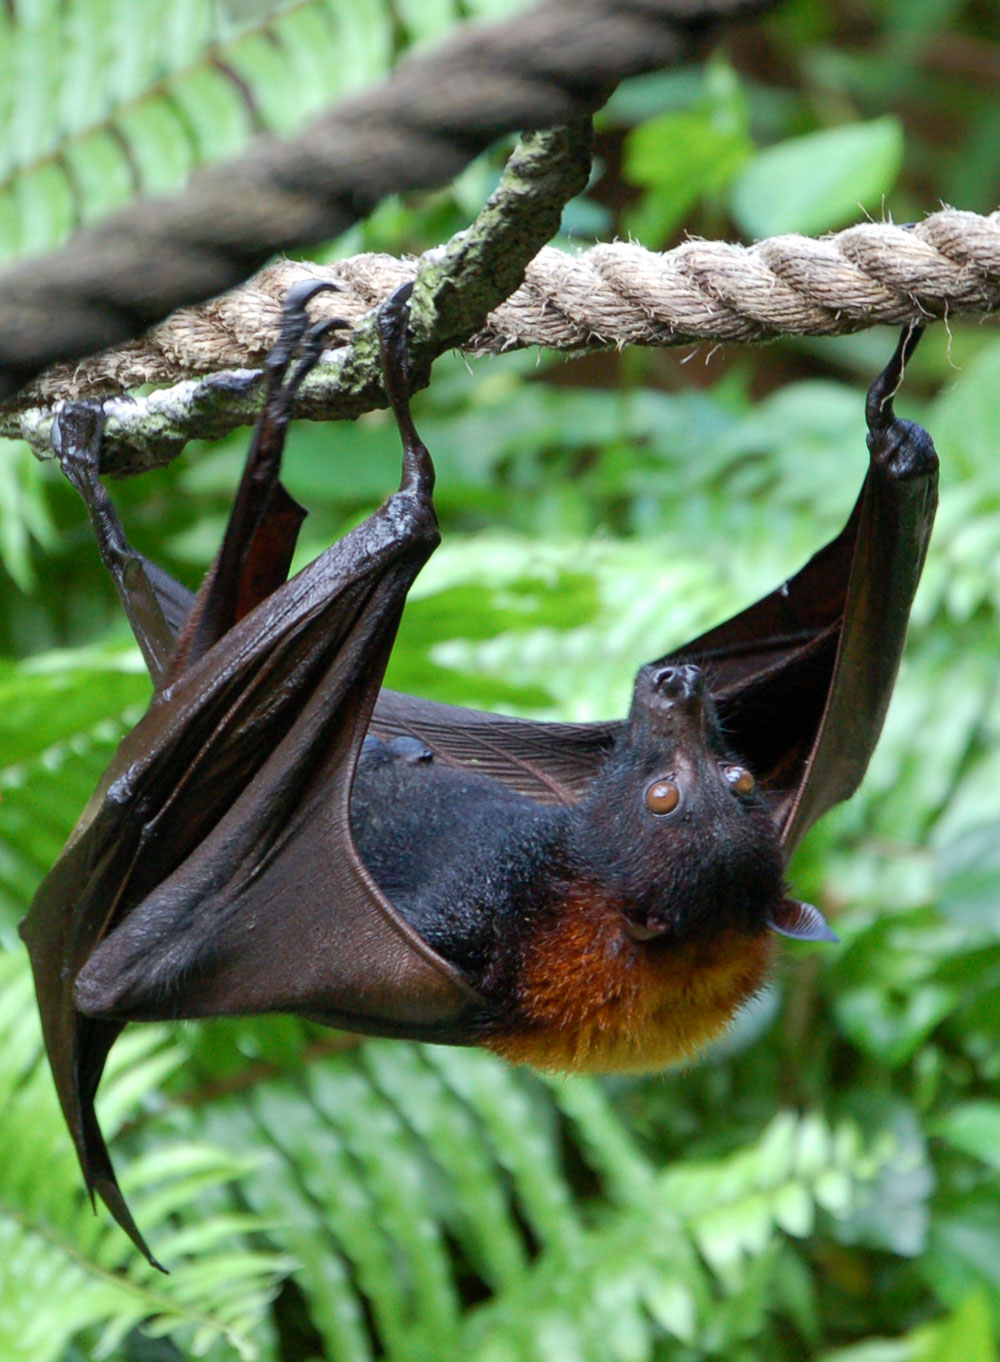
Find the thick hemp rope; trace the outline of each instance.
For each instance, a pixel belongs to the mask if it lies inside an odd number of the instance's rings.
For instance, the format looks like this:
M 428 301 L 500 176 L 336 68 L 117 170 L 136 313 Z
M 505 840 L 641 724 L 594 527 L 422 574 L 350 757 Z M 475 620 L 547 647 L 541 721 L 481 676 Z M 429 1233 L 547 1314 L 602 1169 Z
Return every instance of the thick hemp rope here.
M 263 137 L 239 161 L 201 171 L 181 196 L 142 202 L 77 235 L 58 254 L 22 261 L 0 278 L 0 400 L 9 396 L 50 365 L 128 341 L 177 308 L 231 289 L 263 265 L 276 250 L 329 239 L 347 228 L 389 193 L 444 184 L 502 134 L 577 121 L 604 101 L 618 80 L 672 63 L 687 55 L 717 20 L 757 13 L 771 0 L 549 0 L 502 24 L 465 26 L 439 48 L 406 60 L 384 83 L 340 105 L 292 142 Z
M 434 359 L 482 329 L 490 313 L 518 288 L 533 257 L 557 231 L 564 204 L 585 187 L 591 163 L 591 132 L 589 120 L 522 136 L 493 192 L 471 225 L 415 262 L 398 262 L 397 285 L 417 271 L 410 307 L 410 382 L 413 389 L 426 385 Z M 241 368 L 219 371 L 141 396 L 111 397 L 103 402 L 102 470 L 125 476 L 171 460 L 191 438 L 216 438 L 257 416 L 261 370 Z M 316 415 L 323 419 L 352 418 L 386 403 L 374 311 L 363 309 L 359 321 L 354 308 L 350 334 L 331 335 L 330 348 L 297 393 L 296 415 Z M 16 408 L 0 406 L 0 433 L 24 436 L 42 458 L 50 456 L 53 405 Z M 58 393 L 83 391 L 66 365 L 43 376 Z M 145 349 L 144 340 L 124 347 L 125 355 Z M 107 375 L 86 387 L 92 393 L 106 386 Z M 194 309 L 187 315 L 197 335 L 199 313 Z M 281 300 L 272 298 L 276 321 Z M 310 267 L 300 267 L 299 277 L 313 273 Z M 112 386 L 119 393 L 125 371 Z M 216 306 L 227 307 L 226 296 Z
M 558 129 L 526 139 L 515 154 L 496 194 L 469 230 L 417 260 L 365 254 L 327 266 L 285 260 L 265 269 L 246 285 L 201 307 L 181 310 L 140 340 L 73 366 L 52 368 L 0 414 L 0 433 L 22 436 L 47 457 L 53 408 L 57 401 L 155 382 L 175 384 L 147 396 L 106 399 L 104 470 L 122 475 L 170 461 L 191 438 L 214 439 L 256 416 L 259 366 L 276 338 L 281 302 L 288 287 L 304 277 L 329 277 L 341 290 L 313 301 L 314 316 L 336 315 L 361 326 L 311 374 L 296 401 L 296 415 L 319 420 L 350 418 L 382 404 L 377 353 L 361 341 L 373 309 L 400 284 L 417 276 L 419 295 L 432 303 L 429 325 L 414 337 L 421 383 L 432 358 L 455 343 L 470 354 L 537 345 L 566 350 L 610 346 L 763 341 L 783 334 L 836 335 L 870 326 L 1000 311 L 1000 211 L 986 217 L 947 208 L 910 227 L 867 222 L 817 240 L 790 234 L 749 245 L 694 240 L 659 255 L 627 242 L 598 245 L 576 256 L 540 244 L 554 228 L 560 206 L 585 176 L 585 142 L 582 130 Z
M 908 227 L 870 221 L 818 239 L 789 234 L 750 245 L 694 240 L 660 254 L 623 242 L 597 245 L 576 256 L 545 246 L 527 266 L 523 285 L 488 315 L 487 324 L 460 347 L 473 355 L 538 345 L 563 350 L 631 345 L 663 346 L 695 342 L 757 342 L 783 335 L 839 335 L 882 323 L 894 325 L 964 313 L 988 313 L 1000 310 L 1000 212 L 987 217 L 948 208 Z M 276 339 L 282 300 L 289 286 L 307 277 L 331 278 L 341 290 L 312 304 L 316 317 L 338 315 L 353 324 L 417 272 L 420 261 L 366 253 L 326 266 L 286 260 L 267 267 L 245 285 L 205 305 L 178 311 L 140 341 L 71 366 L 50 369 L 24 393 L 24 402 L 41 403 L 148 383 L 166 383 L 223 369 L 259 366 Z

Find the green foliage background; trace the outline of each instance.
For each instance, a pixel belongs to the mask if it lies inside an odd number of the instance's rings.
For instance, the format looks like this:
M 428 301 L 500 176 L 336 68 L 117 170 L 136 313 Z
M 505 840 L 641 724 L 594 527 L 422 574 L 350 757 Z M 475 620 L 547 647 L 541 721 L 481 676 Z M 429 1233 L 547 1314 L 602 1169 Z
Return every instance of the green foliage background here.
M 71 491 L 14 442 L 0 448 L 0 1359 L 256 1357 L 272 1362 L 450 1359 L 621 1362 L 815 1358 L 839 1362 L 996 1359 L 1000 1309 L 1000 704 L 996 658 L 1000 604 L 1000 343 L 991 327 L 961 321 L 932 329 L 908 376 L 901 409 L 929 425 L 942 457 L 942 510 L 889 723 L 862 793 L 816 829 L 790 869 L 793 886 L 836 920 L 840 947 L 788 950 L 772 987 L 717 1050 L 689 1070 L 644 1078 L 546 1081 L 480 1054 L 349 1040 L 287 1019 L 132 1031 L 117 1048 L 100 1107 L 138 1217 L 172 1276 L 148 1270 L 103 1213 L 91 1215 L 45 1069 L 16 922 L 149 689 Z M 583 718 L 622 712 L 636 666 L 771 588 L 842 524 L 864 472 L 863 389 L 891 351 L 891 336 L 869 335 L 740 351 L 441 361 L 417 417 L 437 461 L 445 543 L 414 589 L 390 681 L 447 700 Z M 980 212 L 995 208 L 1000 177 L 1000 27 L 992 0 L 795 0 L 694 68 L 626 84 L 600 118 L 596 180 L 564 216 L 567 241 L 629 232 L 653 248 L 679 237 L 828 230 L 868 212 L 909 221 L 947 201 Z M 0 12 L 0 248 L 8 264 L 142 192 L 168 191 L 199 163 L 234 154 L 257 129 L 293 131 L 321 107 L 468 15 L 513 11 L 512 0 L 154 0 L 139 11 L 126 0 L 7 0 Z M 246 440 L 192 448 L 171 468 L 114 490 L 135 542 L 194 584 L 217 543 Z M 397 478 L 396 436 L 378 413 L 350 427 L 297 429 L 288 463 L 292 491 L 312 509 L 305 557 L 372 508 Z M 424 249 L 468 222 L 497 178 L 500 158 L 487 156 L 445 193 L 383 205 L 369 222 L 317 255 Z

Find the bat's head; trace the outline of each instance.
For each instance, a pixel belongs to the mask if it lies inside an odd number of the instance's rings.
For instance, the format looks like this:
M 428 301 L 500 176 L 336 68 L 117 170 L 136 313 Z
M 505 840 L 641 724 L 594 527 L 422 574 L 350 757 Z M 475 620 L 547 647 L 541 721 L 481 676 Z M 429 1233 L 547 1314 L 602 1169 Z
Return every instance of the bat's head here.
M 584 853 L 623 902 L 628 930 L 637 940 L 661 938 L 681 943 L 727 929 L 757 935 L 782 914 L 783 858 L 777 827 L 757 789 L 753 773 L 726 745 L 703 673 L 698 666 L 653 663 L 639 671 L 627 726 L 583 805 Z

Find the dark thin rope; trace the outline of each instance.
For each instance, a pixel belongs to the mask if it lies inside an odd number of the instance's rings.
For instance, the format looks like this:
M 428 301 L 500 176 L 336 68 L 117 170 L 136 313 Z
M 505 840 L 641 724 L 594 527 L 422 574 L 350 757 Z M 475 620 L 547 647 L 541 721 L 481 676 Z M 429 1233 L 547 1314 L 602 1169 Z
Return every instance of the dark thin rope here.
M 767 7 L 771 0 L 550 0 L 502 24 L 465 26 L 438 49 L 404 62 L 386 82 L 337 107 L 294 141 L 260 138 L 239 161 L 200 172 L 183 194 L 137 203 L 93 228 L 77 233 L 59 253 L 23 261 L 0 277 L 0 401 L 50 365 L 128 341 L 177 308 L 227 291 L 256 271 L 275 252 L 325 240 L 343 231 L 391 193 L 444 184 L 501 135 L 571 122 L 601 105 L 618 81 L 686 58 L 719 20 L 751 15 Z

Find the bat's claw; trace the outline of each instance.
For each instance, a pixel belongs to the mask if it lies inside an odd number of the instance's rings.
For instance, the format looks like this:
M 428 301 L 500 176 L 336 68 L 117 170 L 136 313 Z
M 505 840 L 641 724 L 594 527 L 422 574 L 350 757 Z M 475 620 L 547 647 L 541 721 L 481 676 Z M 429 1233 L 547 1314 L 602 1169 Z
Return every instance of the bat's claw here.
M 906 367 L 923 333 L 923 326 L 911 322 L 905 327 L 892 357 L 884 370 L 871 385 L 866 399 L 867 442 L 872 458 L 895 477 L 923 477 L 936 471 L 938 460 L 931 438 L 925 430 L 917 424 L 896 417 L 893 404 L 894 397 L 902 381 Z
M 385 376 L 386 390 L 394 410 L 407 401 L 409 393 L 408 339 L 409 303 L 414 287 L 413 281 L 409 281 L 396 290 L 380 307 L 377 317 L 377 326 Z
M 293 285 L 285 295 L 278 339 L 267 357 L 266 367 L 275 386 L 283 380 L 296 355 L 300 357 L 291 381 L 292 391 L 296 390 L 322 353 L 321 340 L 332 331 L 349 326 L 349 322 L 339 318 L 330 319 L 311 325 L 307 308 L 312 299 L 322 292 L 339 291 L 339 285 L 329 280 L 307 279 Z
M 316 323 L 307 330 L 301 340 L 298 360 L 290 376 L 286 377 L 283 392 L 286 402 L 294 397 L 306 377 L 319 361 L 325 348 L 324 341 L 331 333 L 350 326 L 349 322 L 341 318 L 333 318 Z
M 893 399 L 902 381 L 906 365 L 914 352 L 924 330 L 923 326 L 911 322 L 903 330 L 893 356 L 882 372 L 871 385 L 866 399 L 866 419 L 869 431 L 873 433 L 886 428 L 894 421 Z

